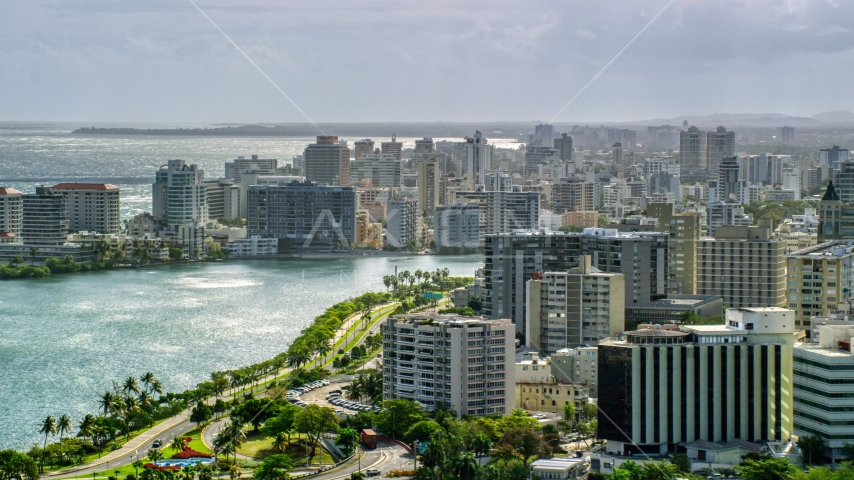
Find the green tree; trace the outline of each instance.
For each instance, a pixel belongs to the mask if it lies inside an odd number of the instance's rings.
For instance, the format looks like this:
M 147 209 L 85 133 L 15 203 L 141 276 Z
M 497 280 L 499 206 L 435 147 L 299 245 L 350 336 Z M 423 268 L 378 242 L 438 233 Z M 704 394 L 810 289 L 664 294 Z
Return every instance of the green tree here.
M 799 438 L 797 444 L 801 452 L 801 457 L 804 464 L 809 466 L 818 465 L 822 465 L 825 463 L 824 456 L 824 450 L 826 446 L 826 443 L 824 439 L 815 435 L 807 435 Z
M 161 451 L 159 449 L 153 448 L 148 450 L 146 456 L 150 462 L 155 463 L 160 460 L 163 459 L 163 455 Z
M 406 432 L 416 423 L 425 418 L 424 412 L 418 404 L 410 400 L 390 400 L 383 402 L 383 410 L 377 415 L 377 428 L 387 436 L 398 437 L 404 437 Z
M 676 454 L 670 459 L 670 463 L 678 467 L 681 472 L 686 473 L 691 473 L 692 469 L 692 464 L 690 460 L 687 455 L 679 453 L 681 454 Z
M 28 455 L 11 450 L 2 450 L 0 453 L 0 479 L 5 480 L 35 480 L 39 478 L 39 467 L 35 460 Z
M 289 472 L 293 471 L 293 464 L 291 458 L 286 454 L 275 454 L 266 457 L 258 468 L 253 471 L 253 478 L 260 480 L 280 480 L 290 478 Z
M 465 453 L 456 458 L 452 466 L 455 479 L 464 480 L 475 480 L 478 474 L 480 468 L 477 462 L 470 452 L 465 452 Z
M 40 252 L 40 248 L 38 247 L 31 247 L 30 249 L 30 253 L 32 260 L 30 265 L 34 265 L 35 259 L 39 254 Z
M 407 443 L 411 443 L 417 440 L 421 442 L 424 442 L 430 439 L 434 433 L 444 431 L 443 427 L 438 423 L 432 420 L 423 420 L 416 423 L 405 432 L 404 438 Z
M 213 411 L 212 413 L 213 408 L 202 401 L 200 399 L 197 403 L 197 405 L 192 408 L 190 417 L 190 421 L 199 425 L 200 425 L 208 421 L 212 417 Z
M 337 417 L 332 409 L 327 407 L 321 407 L 315 404 L 310 404 L 296 415 L 294 425 L 297 432 L 305 434 L 311 447 L 310 457 L 315 457 L 316 449 L 322 434 L 328 432 L 337 433 L 339 426 Z
M 359 435 L 356 430 L 349 428 L 344 428 L 339 431 L 334 444 L 339 447 L 345 455 L 350 455 L 355 449 L 359 441 Z
M 233 409 L 230 416 L 232 420 L 236 420 L 244 424 L 251 423 L 256 431 L 259 429 L 260 425 L 268 419 L 270 415 L 268 408 L 270 401 L 269 399 L 251 398 Z
M 528 462 L 544 451 L 544 443 L 542 437 L 534 430 L 523 428 L 517 428 L 506 431 L 503 436 L 496 445 L 505 445 L 514 449 L 519 456 L 523 463 L 527 466 Z
M 743 464 L 735 467 L 739 477 L 743 480 L 788 480 L 793 479 L 799 470 L 785 458 L 768 458 L 770 459 L 756 460 L 746 459 Z
M 62 414 L 57 421 L 56 428 L 58 432 L 60 439 L 59 445 L 60 453 L 60 461 L 62 462 L 64 459 L 62 447 L 63 438 L 66 433 L 71 433 L 72 429 L 72 421 L 70 417 L 66 414 Z
M 575 420 L 576 410 L 575 406 L 573 402 L 566 402 L 563 409 L 563 413 L 564 419 L 568 424 L 572 425 Z
M 46 449 L 47 443 L 48 435 L 55 436 L 57 431 L 55 418 L 49 415 L 43 420 L 39 433 L 44 434 L 45 438 L 44 442 L 43 449 Z M 42 463 L 42 469 L 43 467 L 43 461 Z

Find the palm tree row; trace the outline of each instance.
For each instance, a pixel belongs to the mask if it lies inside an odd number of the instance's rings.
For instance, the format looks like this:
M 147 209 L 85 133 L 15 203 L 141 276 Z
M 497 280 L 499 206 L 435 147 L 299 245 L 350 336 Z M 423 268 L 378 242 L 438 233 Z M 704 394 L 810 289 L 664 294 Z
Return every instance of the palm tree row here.
M 377 368 L 369 371 L 362 372 L 348 385 L 344 387 L 345 395 L 348 400 L 360 402 L 368 398 L 373 404 L 382 400 L 383 388 L 383 378 L 381 369 Z
M 428 291 L 435 290 L 446 292 L 468 283 L 469 279 L 461 277 L 451 277 L 449 269 L 437 269 L 433 272 L 417 270 L 412 274 L 407 270 L 399 272 L 395 275 L 387 275 L 383 277 L 383 284 L 387 289 L 391 289 L 397 298 L 403 298 L 414 295 L 421 295 Z

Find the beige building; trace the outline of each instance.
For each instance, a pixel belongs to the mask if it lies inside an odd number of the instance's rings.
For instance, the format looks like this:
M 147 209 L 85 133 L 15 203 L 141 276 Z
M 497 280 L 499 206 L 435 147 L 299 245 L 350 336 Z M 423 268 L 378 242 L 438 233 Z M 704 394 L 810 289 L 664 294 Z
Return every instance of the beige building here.
M 515 384 L 515 331 L 510 319 L 490 320 L 480 317 L 467 318 L 450 315 L 436 315 L 418 314 L 389 317 L 383 324 L 383 400 L 404 399 L 418 401 L 431 411 L 442 403 L 460 415 L 507 415 L 515 408 L 513 388 Z
M 818 239 L 817 240 L 818 234 L 816 233 L 781 231 L 774 232 L 774 238 L 782 240 L 785 244 L 786 253 L 791 253 L 817 245 Z
M 439 162 L 431 161 L 427 162 L 418 162 L 417 167 L 418 209 L 423 214 L 431 215 L 437 206 L 440 205 L 441 191 L 440 182 L 441 174 Z
M 701 238 L 698 243 L 697 295 L 717 295 L 723 297 L 726 308 L 781 306 L 785 304 L 786 280 L 784 252 L 785 242 L 771 237 L 772 227 L 765 219 L 760 219 L 760 226 L 724 226 L 716 228 L 716 238 Z
M 808 338 L 812 335 L 811 317 L 826 316 L 842 302 L 848 301 L 854 288 L 854 246 L 848 241 L 831 241 L 786 255 L 788 269 L 787 288 L 787 299 L 788 307 L 796 312 L 795 328 L 805 330 Z
M 86 231 L 110 234 L 117 234 L 121 232 L 120 209 L 120 188 L 114 185 L 107 184 L 61 183 L 52 187 L 53 192 L 66 195 L 66 209 L 69 220 L 68 230 L 72 232 Z
M 563 272 L 544 272 L 527 281 L 526 300 L 526 329 L 525 336 L 528 347 L 548 355 L 565 348 L 586 345 L 596 345 L 598 341 L 618 334 L 625 329 L 625 280 L 622 273 L 605 273 L 593 267 L 591 255 L 584 255 L 579 258 L 579 269 Z
M 692 212 L 680 213 L 674 213 L 674 203 L 652 203 L 647 206 L 647 215 L 652 218 L 656 218 L 662 231 L 670 235 L 668 252 L 669 262 L 669 289 L 672 293 L 690 295 L 696 294 L 696 278 L 697 244 L 700 237 L 700 214 Z
M 554 379 L 552 375 L 550 362 L 550 358 L 540 358 L 538 352 L 531 352 L 522 359 L 515 362 L 515 375 L 516 383 L 553 383 Z
M 599 423 L 599 437 L 607 440 L 606 453 L 624 455 L 659 453 L 676 450 L 677 445 L 700 441 L 720 443 L 738 440 L 757 443 L 765 441 L 787 441 L 793 434 L 793 349 L 795 338 L 794 311 L 768 306 L 764 308 L 731 308 L 726 311 L 726 325 L 685 325 L 678 327 L 661 327 L 625 332 L 624 338 L 611 339 L 599 345 L 599 380 L 602 385 L 608 385 L 608 394 L 598 397 L 599 414 L 611 420 Z
M 355 226 L 356 232 L 356 238 L 355 243 L 358 248 L 382 248 L 382 227 L 381 223 L 377 223 L 371 222 L 370 216 L 368 212 L 364 210 L 358 210 L 356 214 L 356 222 Z
M 23 203 L 22 199 L 23 193 L 12 188 L 0 187 L 0 243 L 16 243 L 21 241 L 23 210 Z
M 516 396 L 515 400 L 517 408 L 528 410 L 554 413 L 562 417 L 565 404 L 570 403 L 574 405 L 577 412 L 581 411 L 589 399 L 588 390 L 585 385 L 577 384 L 547 383 L 515 383 Z
M 594 210 L 589 211 L 581 210 L 577 207 L 569 212 L 563 214 L 562 223 L 563 226 L 571 226 L 587 228 L 594 228 L 598 227 L 599 212 Z
M 325 136 L 318 136 L 315 144 L 308 145 L 304 152 L 304 168 L 306 180 L 327 185 L 350 185 L 350 151 L 346 144 L 340 143 L 337 136 Z

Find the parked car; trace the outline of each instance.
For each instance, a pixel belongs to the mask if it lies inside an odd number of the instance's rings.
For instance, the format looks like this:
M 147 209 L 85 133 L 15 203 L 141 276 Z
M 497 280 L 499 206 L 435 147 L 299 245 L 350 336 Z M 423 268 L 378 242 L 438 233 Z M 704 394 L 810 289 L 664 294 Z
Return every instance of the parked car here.
M 162 445 L 161 441 L 159 440 L 155 440 L 152 445 L 152 448 L 160 448 Z
M 365 472 L 367 476 L 378 476 L 381 474 L 380 470 L 376 469 L 366 469 Z

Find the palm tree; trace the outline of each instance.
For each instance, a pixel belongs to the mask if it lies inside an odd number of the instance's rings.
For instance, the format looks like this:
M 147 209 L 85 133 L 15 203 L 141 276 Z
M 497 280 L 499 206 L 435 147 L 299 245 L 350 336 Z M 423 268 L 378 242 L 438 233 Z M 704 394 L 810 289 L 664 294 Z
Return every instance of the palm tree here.
M 129 435 L 131 427 L 130 424 L 130 418 L 132 415 L 140 410 L 138 400 L 134 397 L 129 397 L 131 396 L 125 398 L 121 404 L 121 411 L 125 424 L 126 433 L 126 437 L 129 441 Z
M 175 436 L 177 437 L 174 437 L 170 445 L 170 447 L 180 452 L 184 450 L 186 446 L 186 444 L 183 438 L 179 436 Z
M 367 477 L 364 473 L 360 472 L 352 472 L 350 476 L 350 480 L 363 480 Z
M 157 379 L 153 373 L 149 371 L 140 376 L 140 381 L 146 390 L 150 389 L 153 382 Z
M 31 265 L 34 265 L 35 259 L 38 256 L 40 252 L 40 248 L 38 247 L 30 247 L 30 252 L 32 259 Z
M 45 435 L 43 450 L 45 450 L 47 441 L 48 435 L 56 436 L 56 421 L 53 416 L 48 415 L 43 421 L 42 426 L 39 432 Z
M 62 443 L 63 439 L 65 433 L 71 433 L 72 429 L 72 421 L 70 417 L 66 414 L 62 414 L 59 419 L 56 425 L 59 434 L 60 440 L 60 464 L 63 460 Z
M 104 415 L 109 415 L 112 410 L 114 404 L 116 399 L 112 392 L 107 391 L 99 398 L 99 403 Z
M 94 437 L 96 425 L 96 420 L 93 414 L 87 414 L 78 424 L 78 430 L 77 437 L 84 438 L 91 438 L 94 444 Z
M 134 376 L 129 376 L 125 381 L 122 387 L 122 392 L 128 397 L 130 393 L 134 393 L 138 395 L 140 392 L 137 380 Z
M 473 456 L 468 451 L 455 460 L 453 464 L 454 478 L 462 480 L 475 480 L 479 469 L 479 465 Z
M 153 463 L 155 463 L 163 458 L 163 454 L 162 453 L 159 449 L 153 448 L 148 450 L 147 455 L 148 460 L 152 462 Z
M 288 441 L 287 436 L 284 432 L 280 432 L 276 434 L 273 444 L 273 447 L 277 449 L 278 451 L 283 452 L 285 451 L 288 445 Z
M 138 473 L 139 469 L 144 467 L 144 462 L 138 459 L 132 463 L 133 468 L 134 466 L 135 472 L 135 476 L 137 476 L 138 478 Z
M 18 267 L 25 262 L 24 258 L 20 255 L 16 255 L 10 262 L 10 264 L 13 264 L 16 268 Z

